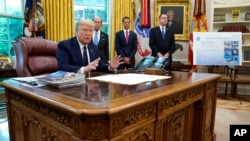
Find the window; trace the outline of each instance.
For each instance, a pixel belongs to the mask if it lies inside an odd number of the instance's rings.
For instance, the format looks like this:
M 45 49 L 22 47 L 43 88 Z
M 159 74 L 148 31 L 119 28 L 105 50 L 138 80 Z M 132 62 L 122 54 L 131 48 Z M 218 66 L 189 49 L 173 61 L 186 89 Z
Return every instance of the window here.
M 100 29 L 108 34 L 109 28 L 108 30 L 109 24 L 109 14 L 108 16 L 109 10 L 108 12 L 109 7 L 108 7 L 110 0 L 74 0 L 74 13 L 75 17 L 74 21 L 76 22 L 80 20 L 81 19 L 85 19 L 92 20 L 92 18 L 97 17 L 95 16 L 101 17 L 103 22 L 102 25 L 102 29 Z
M 23 32 L 23 1 L 25 0 L 0 0 L 0 56 L 7 56 L 9 57 L 13 55 L 14 54 L 12 46 L 12 41 L 21 36 L 22 36 Z

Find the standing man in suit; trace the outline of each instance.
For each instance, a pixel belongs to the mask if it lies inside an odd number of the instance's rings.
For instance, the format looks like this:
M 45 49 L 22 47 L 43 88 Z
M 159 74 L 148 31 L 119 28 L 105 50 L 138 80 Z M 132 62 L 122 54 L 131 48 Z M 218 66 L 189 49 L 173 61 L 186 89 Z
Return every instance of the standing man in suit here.
M 135 56 L 137 49 L 137 35 L 133 31 L 129 30 L 130 26 L 130 18 L 128 17 L 123 17 L 122 21 L 124 29 L 117 32 L 116 31 L 115 40 L 115 48 L 118 55 L 122 55 L 121 56 L 123 59 L 124 64 L 121 64 L 118 69 L 123 69 L 134 68 L 135 62 Z
M 152 56 L 157 57 L 161 57 L 168 58 L 169 60 L 169 64 L 165 66 L 164 70 L 169 70 L 171 65 L 172 59 L 172 53 L 174 52 L 175 46 L 175 41 L 174 32 L 171 28 L 167 28 L 166 26 L 168 22 L 168 18 L 167 14 L 162 13 L 159 17 L 159 26 L 155 27 L 150 30 L 149 41 L 149 45 L 152 51 Z
M 91 21 L 83 20 L 76 23 L 75 32 L 76 36 L 59 42 L 56 56 L 58 64 L 58 70 L 70 72 L 80 73 L 84 73 L 85 74 L 89 72 L 94 70 L 98 71 L 107 72 L 111 70 L 116 70 L 120 64 L 124 63 L 120 61 L 123 59 L 119 56 L 114 57 L 114 59 L 110 61 L 106 64 L 101 61 L 99 61 L 100 57 L 96 46 L 91 42 L 92 40 L 93 33 L 94 29 L 94 23 Z
M 93 35 L 93 42 L 98 48 L 99 54 L 102 62 L 103 61 L 104 63 L 108 63 L 109 59 L 109 40 L 108 35 L 104 32 L 100 30 L 102 26 L 102 19 L 99 17 L 95 17 L 94 19 L 93 17 L 93 22 L 95 23 Z

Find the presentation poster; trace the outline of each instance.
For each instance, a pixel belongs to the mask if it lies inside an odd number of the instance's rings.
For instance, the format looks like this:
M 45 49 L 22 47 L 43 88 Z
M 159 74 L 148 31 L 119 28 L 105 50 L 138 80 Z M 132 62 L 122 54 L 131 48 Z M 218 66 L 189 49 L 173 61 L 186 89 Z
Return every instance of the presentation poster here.
M 223 65 L 234 66 L 241 65 L 242 63 L 242 33 L 240 32 L 194 32 L 193 35 L 193 56 L 194 64 L 197 65 Z

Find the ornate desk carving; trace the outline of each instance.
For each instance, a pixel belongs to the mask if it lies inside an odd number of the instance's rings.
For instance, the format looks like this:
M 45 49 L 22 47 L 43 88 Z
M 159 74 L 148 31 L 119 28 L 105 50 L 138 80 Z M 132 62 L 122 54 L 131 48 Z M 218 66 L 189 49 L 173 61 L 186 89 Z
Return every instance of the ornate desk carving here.
M 217 87 L 217 82 L 221 75 L 213 74 L 178 72 L 171 72 L 172 79 L 160 80 L 139 84 L 134 86 L 130 86 L 87 80 L 85 84 L 76 87 L 59 89 L 47 86 L 38 88 L 25 86 L 21 83 L 10 80 L 6 80 L 0 83 L 5 87 L 7 100 L 8 112 L 10 127 L 10 137 L 12 141 L 42 141 L 46 140 L 59 141 L 75 141 L 98 140 L 123 141 L 162 141 L 169 140 L 192 141 L 210 141 L 215 140 L 214 127 Z M 122 92 L 126 90 L 125 94 Z

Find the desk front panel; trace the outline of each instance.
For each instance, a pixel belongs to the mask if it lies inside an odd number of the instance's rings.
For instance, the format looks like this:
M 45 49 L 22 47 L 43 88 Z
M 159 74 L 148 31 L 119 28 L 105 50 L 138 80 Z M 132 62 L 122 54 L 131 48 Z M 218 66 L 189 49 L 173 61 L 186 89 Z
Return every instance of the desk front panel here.
M 54 88 L 49 86 L 45 86 L 37 88 L 26 86 L 18 82 L 12 80 L 8 80 L 1 83 L 6 89 L 8 112 L 10 122 L 11 140 L 16 141 L 26 140 L 32 141 L 32 139 L 41 140 L 47 139 L 54 140 L 80 140 L 101 140 L 124 141 L 130 140 L 132 141 L 149 140 L 153 141 L 174 140 L 176 139 L 186 141 L 210 141 L 214 139 L 214 123 L 216 102 L 217 82 L 220 76 L 213 74 L 192 73 L 180 72 L 171 72 L 171 79 L 153 81 L 131 86 L 94 81 L 86 80 L 86 83 L 81 86 L 77 86 L 68 88 Z

